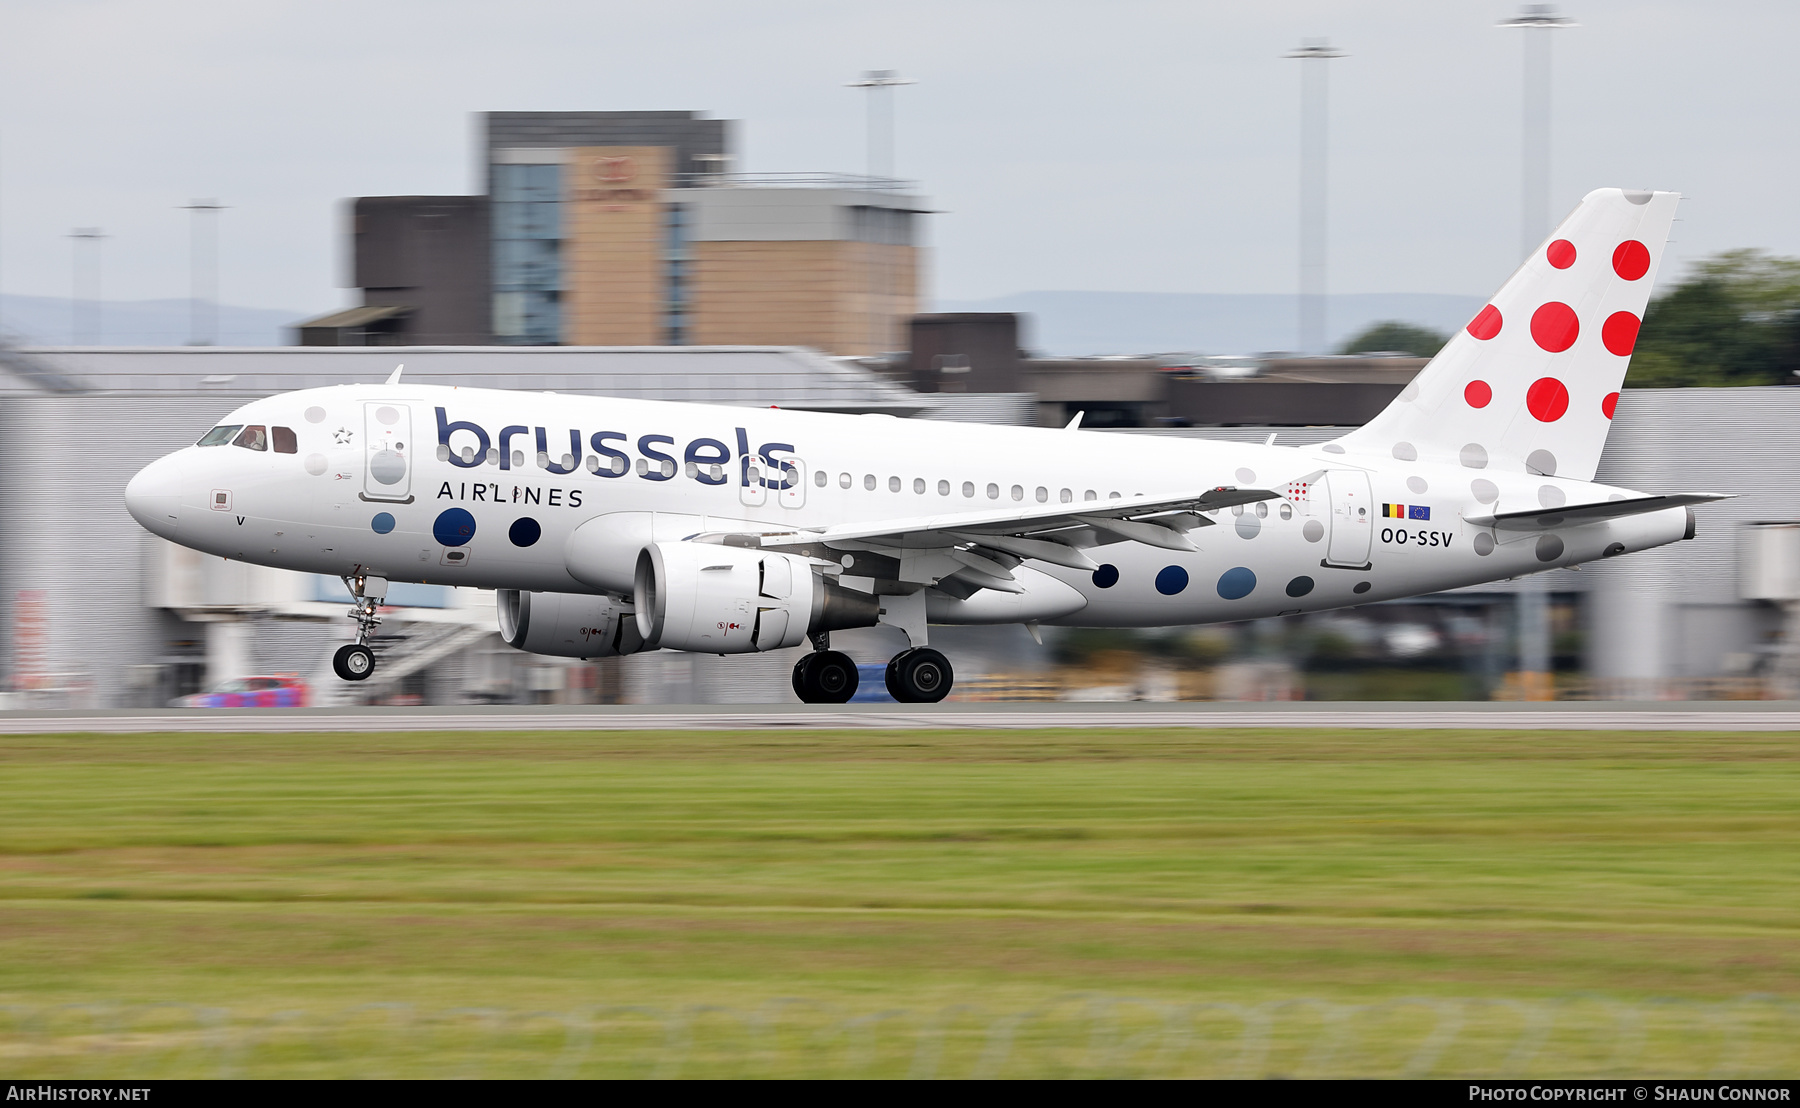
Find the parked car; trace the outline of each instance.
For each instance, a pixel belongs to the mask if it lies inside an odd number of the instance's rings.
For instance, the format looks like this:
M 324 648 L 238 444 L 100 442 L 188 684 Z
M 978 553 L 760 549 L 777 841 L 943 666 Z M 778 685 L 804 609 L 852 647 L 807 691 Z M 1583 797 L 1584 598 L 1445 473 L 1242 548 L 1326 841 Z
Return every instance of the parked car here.
M 224 681 L 212 690 L 180 698 L 174 706 L 193 708 L 288 707 L 305 707 L 309 698 L 307 684 L 296 675 L 280 675 L 243 677 Z

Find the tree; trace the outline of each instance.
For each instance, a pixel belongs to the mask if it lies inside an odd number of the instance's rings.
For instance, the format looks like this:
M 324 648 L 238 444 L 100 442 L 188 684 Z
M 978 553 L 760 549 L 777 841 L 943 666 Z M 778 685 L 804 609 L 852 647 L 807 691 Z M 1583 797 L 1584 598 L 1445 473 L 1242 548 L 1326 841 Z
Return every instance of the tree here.
M 1688 277 L 1649 304 L 1626 380 L 1626 386 L 1647 387 L 1767 385 L 1800 383 L 1793 374 L 1800 366 L 1800 259 L 1774 257 L 1758 250 L 1735 250 L 1700 262 Z
M 1339 354 L 1374 353 L 1402 353 L 1418 357 L 1434 357 L 1447 341 L 1447 336 L 1432 330 L 1398 321 L 1376 322 L 1359 334 L 1343 343 L 1339 350 Z

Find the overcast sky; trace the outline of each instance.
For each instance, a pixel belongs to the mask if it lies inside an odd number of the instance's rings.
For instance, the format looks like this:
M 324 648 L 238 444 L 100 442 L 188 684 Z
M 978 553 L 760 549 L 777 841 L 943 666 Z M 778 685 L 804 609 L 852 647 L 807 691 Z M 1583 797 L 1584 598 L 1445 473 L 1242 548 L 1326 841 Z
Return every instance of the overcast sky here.
M 1330 2 L 856 0 L 599 2 L 0 0 L 0 288 L 63 297 L 71 286 L 71 227 L 103 227 L 107 298 L 179 297 L 188 293 L 187 200 L 215 196 L 224 200 L 224 300 L 311 313 L 344 303 L 339 199 L 355 195 L 461 193 L 475 188 L 472 113 L 488 110 L 692 109 L 737 120 L 741 169 L 861 171 L 865 163 L 863 93 L 842 86 L 865 68 L 894 68 L 920 83 L 898 91 L 898 165 L 945 213 L 931 217 L 931 294 L 961 300 L 1035 289 L 1290 293 L 1296 286 L 1299 63 L 1280 58 L 1304 37 L 1327 36 L 1351 56 L 1331 64 L 1331 291 L 1490 293 L 1518 261 L 1521 35 L 1493 26 L 1518 4 L 1489 0 Z M 1689 197 L 1676 230 L 1678 260 L 1745 245 L 1800 255 L 1796 122 L 1800 5 L 1788 0 L 1573 0 L 1563 6 L 1582 26 L 1555 34 L 1553 207 L 1560 215 L 1591 187 L 1676 188 Z

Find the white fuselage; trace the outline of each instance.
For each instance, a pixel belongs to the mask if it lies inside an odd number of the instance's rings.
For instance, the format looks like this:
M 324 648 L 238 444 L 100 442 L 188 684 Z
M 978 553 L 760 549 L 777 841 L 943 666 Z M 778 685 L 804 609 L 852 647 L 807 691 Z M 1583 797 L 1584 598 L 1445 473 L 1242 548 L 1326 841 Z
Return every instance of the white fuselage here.
M 579 524 L 618 512 L 694 517 L 693 531 L 820 529 L 849 523 L 915 519 L 1037 505 L 1178 494 L 1225 486 L 1272 489 L 1283 498 L 1211 514 L 1217 524 L 1189 531 L 1198 553 L 1117 540 L 1088 550 L 1100 573 L 1028 562 L 1081 592 L 1087 606 L 1047 622 L 1099 626 L 1155 626 L 1241 620 L 1435 592 L 1659 545 L 1682 537 L 1687 521 L 1682 508 L 1538 533 L 1495 531 L 1465 521 L 1502 512 L 1619 499 L 1628 491 L 1579 481 L 1329 452 L 1325 449 L 1088 432 L 404 384 L 316 388 L 251 402 L 222 423 L 292 430 L 263 451 L 228 444 L 187 447 L 144 470 L 126 496 L 134 516 L 154 533 L 209 554 L 298 571 L 546 592 L 593 593 L 565 565 L 565 543 Z

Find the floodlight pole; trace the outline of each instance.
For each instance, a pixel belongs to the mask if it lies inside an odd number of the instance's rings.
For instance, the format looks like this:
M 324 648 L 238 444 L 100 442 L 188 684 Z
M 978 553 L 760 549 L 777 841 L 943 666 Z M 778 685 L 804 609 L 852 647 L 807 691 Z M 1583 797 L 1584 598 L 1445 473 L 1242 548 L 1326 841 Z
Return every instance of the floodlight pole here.
M 68 236 L 72 241 L 71 337 L 73 345 L 83 345 L 84 337 L 88 339 L 87 345 L 98 345 L 101 332 L 101 242 L 108 237 L 99 227 L 74 228 Z M 91 332 L 83 329 L 83 314 L 91 326 Z M 89 310 L 86 314 L 81 310 L 85 298 Z M 88 296 L 84 297 L 84 285 L 88 286 Z M 91 281 L 84 281 L 84 277 L 91 274 Z M 88 244 L 84 257 L 84 243 Z
M 1326 348 L 1326 325 L 1328 182 L 1328 61 L 1347 55 L 1331 47 L 1325 39 L 1306 39 L 1301 46 L 1283 57 L 1302 60 L 1301 146 L 1300 159 L 1300 217 L 1298 347 L 1302 353 L 1323 353 Z
M 891 179 L 895 177 L 895 136 L 892 88 L 917 83 L 903 78 L 894 70 L 867 70 L 860 80 L 848 83 L 846 87 L 867 89 L 867 174 L 870 178 Z
M 1552 3 L 1526 3 L 1518 16 L 1498 23 L 1501 28 L 1518 28 L 1524 31 L 1523 56 L 1521 158 L 1521 259 L 1530 255 L 1552 228 L 1550 171 L 1551 97 L 1551 31 L 1576 26 L 1575 20 L 1559 15 Z M 1524 577 L 1519 583 L 1517 609 L 1521 695 L 1528 700 L 1554 700 L 1547 581 L 1540 573 Z
M 1572 19 L 1558 14 L 1551 3 L 1526 4 L 1518 16 L 1497 24 L 1503 28 L 1520 28 L 1523 32 L 1522 192 L 1521 254 L 1529 254 L 1551 229 L 1550 193 L 1551 77 L 1551 31 L 1579 25 Z
M 218 314 L 218 214 L 226 208 L 215 199 L 197 199 L 182 207 L 190 213 L 190 329 L 189 346 L 208 346 L 217 344 Z

